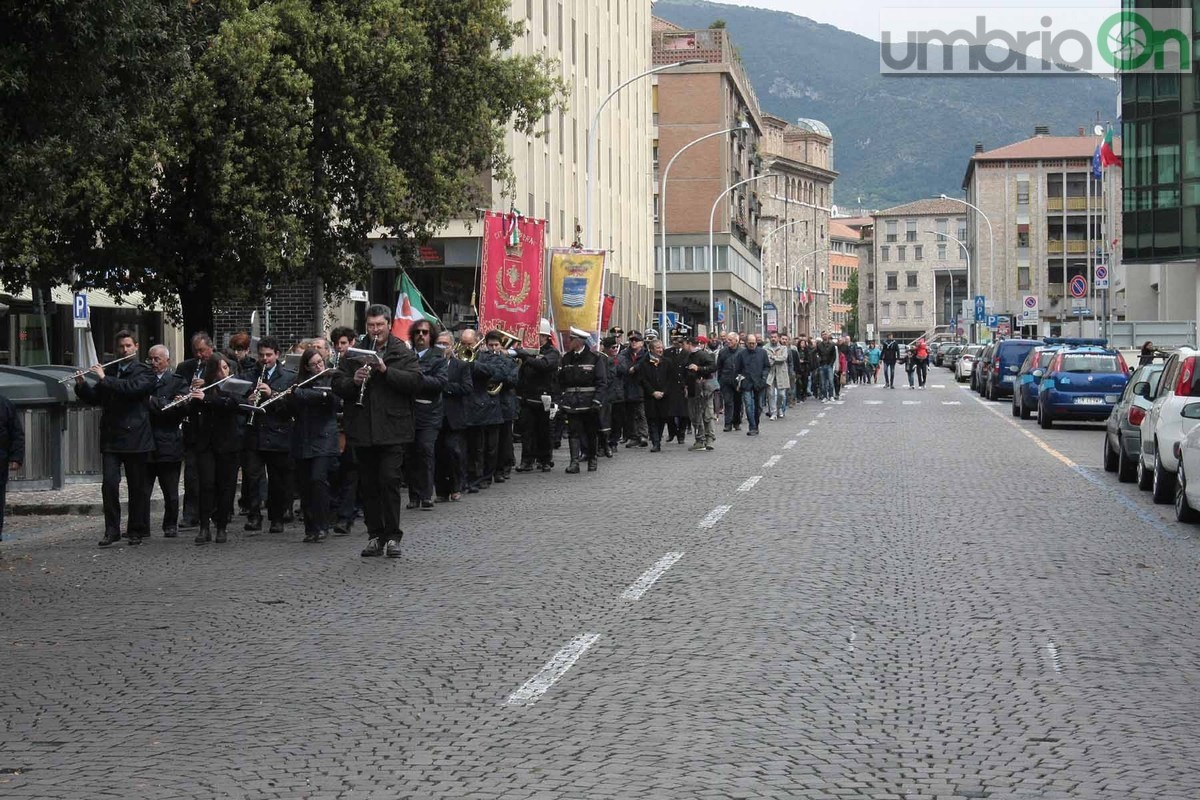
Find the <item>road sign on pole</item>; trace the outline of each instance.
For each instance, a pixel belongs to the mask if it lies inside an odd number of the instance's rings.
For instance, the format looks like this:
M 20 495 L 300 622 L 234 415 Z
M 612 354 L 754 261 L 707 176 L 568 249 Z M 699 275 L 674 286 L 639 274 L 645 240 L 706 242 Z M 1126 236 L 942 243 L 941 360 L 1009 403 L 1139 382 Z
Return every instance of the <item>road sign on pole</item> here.
M 87 328 L 89 324 L 89 314 L 87 293 L 83 292 L 78 292 L 74 294 L 73 303 L 73 319 L 75 328 Z
M 1109 286 L 1109 272 L 1106 264 L 1100 263 L 1095 266 L 1095 288 L 1099 290 L 1108 290 Z
M 1085 298 L 1088 294 L 1088 281 L 1086 277 L 1082 275 L 1074 275 L 1069 282 L 1069 287 L 1070 293 L 1073 298 L 1080 299 Z
M 984 295 L 976 295 L 974 299 L 974 318 L 976 322 L 981 322 L 985 320 L 987 316 L 986 311 L 985 299 Z

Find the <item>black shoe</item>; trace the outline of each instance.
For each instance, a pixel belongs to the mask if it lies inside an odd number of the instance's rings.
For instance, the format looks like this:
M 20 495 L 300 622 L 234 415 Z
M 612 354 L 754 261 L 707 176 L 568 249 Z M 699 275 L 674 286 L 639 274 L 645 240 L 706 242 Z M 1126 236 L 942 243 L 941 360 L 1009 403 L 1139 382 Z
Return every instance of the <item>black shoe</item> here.
M 268 532 L 271 534 L 283 533 L 285 529 L 284 522 L 271 522 Z
M 302 540 L 302 543 L 314 543 L 318 541 L 315 533 L 306 533 Z
M 598 467 L 596 459 L 594 458 L 588 460 L 587 471 L 592 472 L 597 471 Z
M 295 521 L 295 515 L 292 509 L 289 509 L 284 513 L 282 521 L 285 523 L 290 523 Z
M 578 462 L 572 461 L 565 469 L 566 474 L 577 474 L 580 472 L 580 468 Z
M 498 484 L 507 482 L 507 478 L 502 474 L 498 473 L 493 476 L 493 482 Z
M 443 495 L 437 495 L 435 498 L 435 502 L 440 503 L 446 503 L 451 501 L 449 495 L 441 496 Z
M 370 538 L 367 545 L 359 554 L 363 557 L 378 557 L 383 555 L 384 551 L 384 546 L 382 542 L 379 538 Z
M 711 451 L 715 450 L 715 447 L 710 444 L 705 446 L 706 451 Z
M 654 444 L 648 451 L 654 453 L 661 452 L 661 444 Z
M 127 535 L 126 538 L 128 546 L 138 546 L 142 544 L 143 537 L 139 536 L 131 536 Z
M 170 527 L 163 530 L 163 534 L 164 538 L 178 538 L 178 527 Z
M 734 429 L 731 425 L 727 425 L 723 427 L 723 432 L 730 432 Z
M 539 470 L 544 473 L 552 471 L 554 464 L 553 460 L 552 461 L 544 462 L 538 465 Z
M 424 500 L 420 504 L 420 508 L 423 510 L 434 510 L 434 504 L 432 501 Z
M 225 526 L 218 526 L 216 532 L 214 543 L 227 543 L 227 530 Z
M 104 537 L 99 541 L 98 546 L 103 547 L 109 546 L 120 541 L 121 538 L 119 534 L 105 533 Z
M 199 525 L 198 520 L 190 519 L 185 519 L 179 523 L 178 528 L 181 530 L 188 530 L 197 528 Z
M 349 535 L 354 522 L 350 522 L 340 522 L 336 524 L 333 529 L 334 535 L 341 536 Z
M 609 445 L 605 445 L 602 450 L 602 455 L 606 458 L 613 458 L 613 448 Z
M 647 439 L 640 439 L 638 443 L 638 447 L 643 448 L 648 447 L 649 443 Z
M 262 520 L 261 516 L 250 516 L 244 526 L 244 530 L 250 532 L 257 532 L 262 530 Z
M 401 553 L 400 540 L 396 539 L 389 539 L 386 544 L 385 549 L 385 556 L 389 558 L 397 558 L 401 557 Z
M 519 473 L 526 473 L 534 471 L 535 468 L 533 462 L 527 462 L 523 461 L 520 465 L 515 468 L 515 471 Z
M 413 510 L 419 508 L 421 504 L 420 501 L 414 499 L 409 501 L 405 506 L 405 510 Z
M 639 446 L 639 441 L 635 439 L 631 439 L 626 441 L 625 446 L 626 449 L 634 448 Z
M 325 541 L 328 537 L 328 531 L 324 530 L 319 530 L 315 535 L 315 541 L 319 543 Z
M 209 543 L 212 539 L 210 529 L 207 525 L 201 527 L 194 540 L 194 544 L 201 545 Z
M 466 490 L 467 494 L 475 494 L 479 493 L 480 489 L 475 486 L 468 486 Z

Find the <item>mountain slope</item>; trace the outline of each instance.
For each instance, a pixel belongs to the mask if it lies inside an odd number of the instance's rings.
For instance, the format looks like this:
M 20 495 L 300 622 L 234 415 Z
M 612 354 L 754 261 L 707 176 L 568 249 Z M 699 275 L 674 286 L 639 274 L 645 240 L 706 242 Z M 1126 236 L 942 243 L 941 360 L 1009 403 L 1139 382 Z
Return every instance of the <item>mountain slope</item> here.
M 1025 77 L 998 76 L 886 77 L 879 73 L 879 45 L 870 39 L 790 13 L 692 0 L 658 0 L 653 14 L 685 28 L 707 28 L 713 20 L 724 19 L 765 111 L 790 119 L 809 117 L 824 121 L 834 133 L 835 168 L 841 173 L 833 191 L 841 207 L 881 208 L 937 193 L 957 194 L 976 140 L 991 149 L 1032 136 L 1035 124 L 1049 125 L 1053 134 L 1068 135 L 1114 117 L 1118 84 L 1095 76 Z

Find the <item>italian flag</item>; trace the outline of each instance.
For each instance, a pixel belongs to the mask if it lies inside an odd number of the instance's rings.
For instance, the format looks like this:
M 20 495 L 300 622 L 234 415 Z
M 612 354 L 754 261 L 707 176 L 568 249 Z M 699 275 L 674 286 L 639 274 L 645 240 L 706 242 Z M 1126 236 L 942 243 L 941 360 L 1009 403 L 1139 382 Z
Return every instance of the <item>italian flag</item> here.
M 1100 147 L 1100 155 L 1101 165 L 1104 167 L 1115 165 L 1123 168 L 1123 161 L 1115 152 L 1113 146 L 1113 131 L 1111 126 L 1109 126 L 1104 139 Z
M 801 287 L 799 297 L 799 302 L 804 305 L 807 305 L 810 301 L 807 288 L 807 277 L 805 274 Z
M 391 334 L 407 343 L 409 328 L 414 321 L 423 320 L 433 321 L 436 317 L 427 310 L 424 299 L 418 290 L 405 273 L 401 273 L 396 286 L 398 292 Z

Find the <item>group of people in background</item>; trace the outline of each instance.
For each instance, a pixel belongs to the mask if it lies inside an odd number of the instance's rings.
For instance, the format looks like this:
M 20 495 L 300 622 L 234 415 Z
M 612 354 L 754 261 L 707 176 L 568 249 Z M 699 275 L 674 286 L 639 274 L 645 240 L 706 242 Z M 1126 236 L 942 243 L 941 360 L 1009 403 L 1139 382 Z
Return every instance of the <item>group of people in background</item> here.
M 163 344 L 150 348 L 148 365 L 136 360 L 139 345 L 131 331 L 118 332 L 112 345 L 120 360 L 75 378 L 79 398 L 102 407 L 104 548 L 124 539 L 134 546 L 149 536 L 152 489 L 157 483 L 163 495 L 162 532 L 168 538 L 195 529 L 195 544 L 225 544 L 239 508 L 245 535 L 285 533 L 287 525 L 303 520 L 304 542 L 321 543 L 331 536 L 350 535 L 360 515 L 367 531 L 363 556 L 400 556 L 401 509 L 427 511 L 513 479 L 514 473 L 550 472 L 566 439 L 566 474 L 597 471 L 601 458 L 613 458 L 621 445 L 660 453 L 666 443 L 692 441 L 689 451 L 713 451 L 718 427 L 757 436 L 761 417 L 784 418 L 790 405 L 812 397 L 835 403 L 848 381 L 874 379 L 874 355 L 827 333 L 816 339 L 733 333 L 712 340 L 677 329 L 667 337 L 614 327 L 594 346 L 589 332 L 572 328 L 562 342 L 546 320 L 539 326 L 537 347 L 526 347 L 501 331 L 443 330 L 427 319 L 410 322 L 405 341 L 394 335 L 390 308 L 375 304 L 366 310 L 365 336 L 343 327 L 285 348 L 274 338 L 234 334 L 220 352 L 205 331 L 190 336 L 191 356 L 177 364 Z M 122 473 L 128 485 L 128 520 L 123 532 L 119 489 Z

